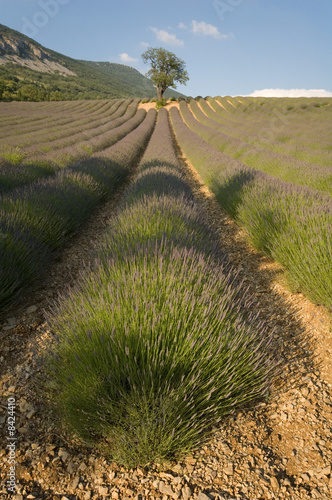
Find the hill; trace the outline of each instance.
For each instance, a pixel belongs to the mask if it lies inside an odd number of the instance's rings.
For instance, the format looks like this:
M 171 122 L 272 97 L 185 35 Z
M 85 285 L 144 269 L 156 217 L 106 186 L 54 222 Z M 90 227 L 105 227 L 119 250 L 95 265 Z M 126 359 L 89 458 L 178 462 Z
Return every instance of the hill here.
M 155 97 L 156 93 L 153 83 L 134 68 L 124 65 L 107 62 L 94 62 L 74 59 L 44 47 L 39 43 L 17 31 L 0 24 L 0 101 L 19 100 L 35 101 L 44 100 L 102 99 L 108 98 L 147 97 Z M 173 96 L 178 97 L 184 95 L 169 89 L 165 97 Z

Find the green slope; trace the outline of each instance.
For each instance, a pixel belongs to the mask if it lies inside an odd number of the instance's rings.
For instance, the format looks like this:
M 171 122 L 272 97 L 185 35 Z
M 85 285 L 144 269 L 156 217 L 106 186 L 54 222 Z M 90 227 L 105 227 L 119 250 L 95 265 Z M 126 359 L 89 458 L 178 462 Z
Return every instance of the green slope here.
M 129 66 L 115 63 L 103 62 L 79 61 L 92 68 L 98 70 L 98 74 L 102 73 L 108 78 L 113 78 L 113 79 L 121 82 L 121 86 L 122 91 L 127 92 L 130 96 L 134 95 L 138 97 L 156 97 L 156 91 L 152 82 L 137 70 Z M 184 95 L 172 89 L 168 89 L 165 94 L 166 98 L 173 96 L 177 98 Z
M 62 100 L 85 99 L 98 99 L 132 97 L 155 97 L 156 93 L 151 81 L 133 68 L 125 65 L 106 62 L 97 62 L 77 60 L 51 50 L 44 47 L 35 41 L 19 32 L 0 24 L 0 100 Z M 167 91 L 167 96 L 172 96 L 178 97 L 183 95 L 171 89 Z

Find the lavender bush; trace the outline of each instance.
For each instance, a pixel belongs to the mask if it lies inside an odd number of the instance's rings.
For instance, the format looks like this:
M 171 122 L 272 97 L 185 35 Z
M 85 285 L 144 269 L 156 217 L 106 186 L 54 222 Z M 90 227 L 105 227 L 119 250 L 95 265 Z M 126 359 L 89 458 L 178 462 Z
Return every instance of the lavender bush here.
M 104 193 L 102 188 L 88 176 L 67 172 L 58 174 L 55 178 L 41 181 L 24 188 L 16 190 L 11 195 L 3 197 L 1 201 L 2 210 L 7 214 L 13 215 L 15 219 L 20 221 L 21 226 L 28 228 L 33 236 L 54 249 L 61 245 L 65 237 L 77 227 L 86 217 Z
M 189 186 L 184 180 L 183 176 L 179 172 L 175 171 L 173 165 L 167 167 L 164 162 L 161 162 L 162 166 L 146 168 L 140 172 L 136 181 L 132 187 L 130 195 L 132 200 L 136 200 L 139 196 L 156 194 L 160 195 L 165 194 L 178 194 L 185 193 L 189 197 L 193 197 Z M 129 203 L 129 196 L 128 201 Z
M 237 215 L 239 222 L 245 226 L 256 247 L 263 250 L 274 259 L 281 263 L 285 270 L 290 284 L 294 291 L 302 291 L 312 300 L 317 303 L 322 304 L 332 311 L 332 200 L 328 197 L 312 191 L 308 188 L 293 186 L 289 184 L 267 180 L 262 177 L 244 191 L 241 203 L 238 208 Z
M 129 254 L 122 260 L 110 260 L 87 274 L 78 287 L 55 307 L 49 319 L 55 338 L 46 366 L 46 372 L 53 385 L 52 397 L 58 410 L 71 428 L 88 442 L 98 446 L 114 460 L 133 466 L 182 456 L 207 437 L 207 429 L 233 410 L 247 402 L 269 395 L 271 377 L 276 368 L 269 347 L 272 335 L 252 317 L 244 322 L 230 277 L 204 255 L 192 249 L 179 249 L 166 242 L 162 250 L 156 245 L 147 243 Z
M 53 306 L 48 319 L 54 339 L 41 354 L 46 375 L 46 393 L 68 427 L 93 447 L 98 447 L 112 459 L 130 466 L 144 465 L 181 457 L 207 439 L 209 427 L 240 406 L 268 395 L 278 365 L 270 345 L 273 335 L 251 312 L 251 301 L 223 260 L 215 245 L 216 235 L 187 189 L 176 157 L 166 109 L 158 113 L 158 122 L 140 165 L 138 178 L 125 194 L 122 209 L 96 249 L 97 258 L 93 265 L 85 270 L 79 283 Z M 166 172 L 171 188 L 162 190 Z
M 50 249 L 35 237 L 31 233 L 14 214 L 10 215 L 1 209 L 0 212 L 0 260 L 1 264 L 0 269 L 0 305 L 3 307 L 21 292 L 22 289 L 29 287 L 32 281 L 40 272 L 41 263 L 47 262 L 50 256 Z
M 112 225 L 112 231 L 106 234 L 98 246 L 98 256 L 103 261 L 114 259 L 121 260 L 136 247 L 150 241 L 158 242 L 158 247 L 164 249 L 165 255 L 167 251 L 164 240 L 170 241 L 179 248 L 193 248 L 208 255 L 223 257 L 219 248 L 216 237 L 204 215 L 197 205 L 183 194 L 175 193 L 166 195 L 157 193 L 140 196 L 138 200 L 126 205 L 115 219 Z

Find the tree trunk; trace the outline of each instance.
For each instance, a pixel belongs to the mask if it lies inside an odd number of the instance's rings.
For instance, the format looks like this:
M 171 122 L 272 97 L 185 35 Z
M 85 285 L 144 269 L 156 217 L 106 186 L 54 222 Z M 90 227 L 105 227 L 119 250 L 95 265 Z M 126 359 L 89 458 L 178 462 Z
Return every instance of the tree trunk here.
M 157 95 L 157 99 L 160 100 L 163 98 L 164 90 L 161 88 L 157 86 L 156 85 Z

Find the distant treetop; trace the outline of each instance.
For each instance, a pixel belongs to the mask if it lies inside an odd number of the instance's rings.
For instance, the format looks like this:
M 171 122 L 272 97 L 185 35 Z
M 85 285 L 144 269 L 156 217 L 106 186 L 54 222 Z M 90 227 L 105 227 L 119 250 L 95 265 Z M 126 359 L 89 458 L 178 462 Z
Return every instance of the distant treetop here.
M 185 69 L 186 64 L 173 53 L 161 48 L 150 48 L 142 54 L 142 56 L 144 63 L 150 62 L 151 68 L 147 73 L 146 76 L 150 78 L 155 85 L 158 100 L 161 100 L 166 89 L 170 87 L 176 89 L 176 83 L 185 84 L 189 79 L 188 73 Z

